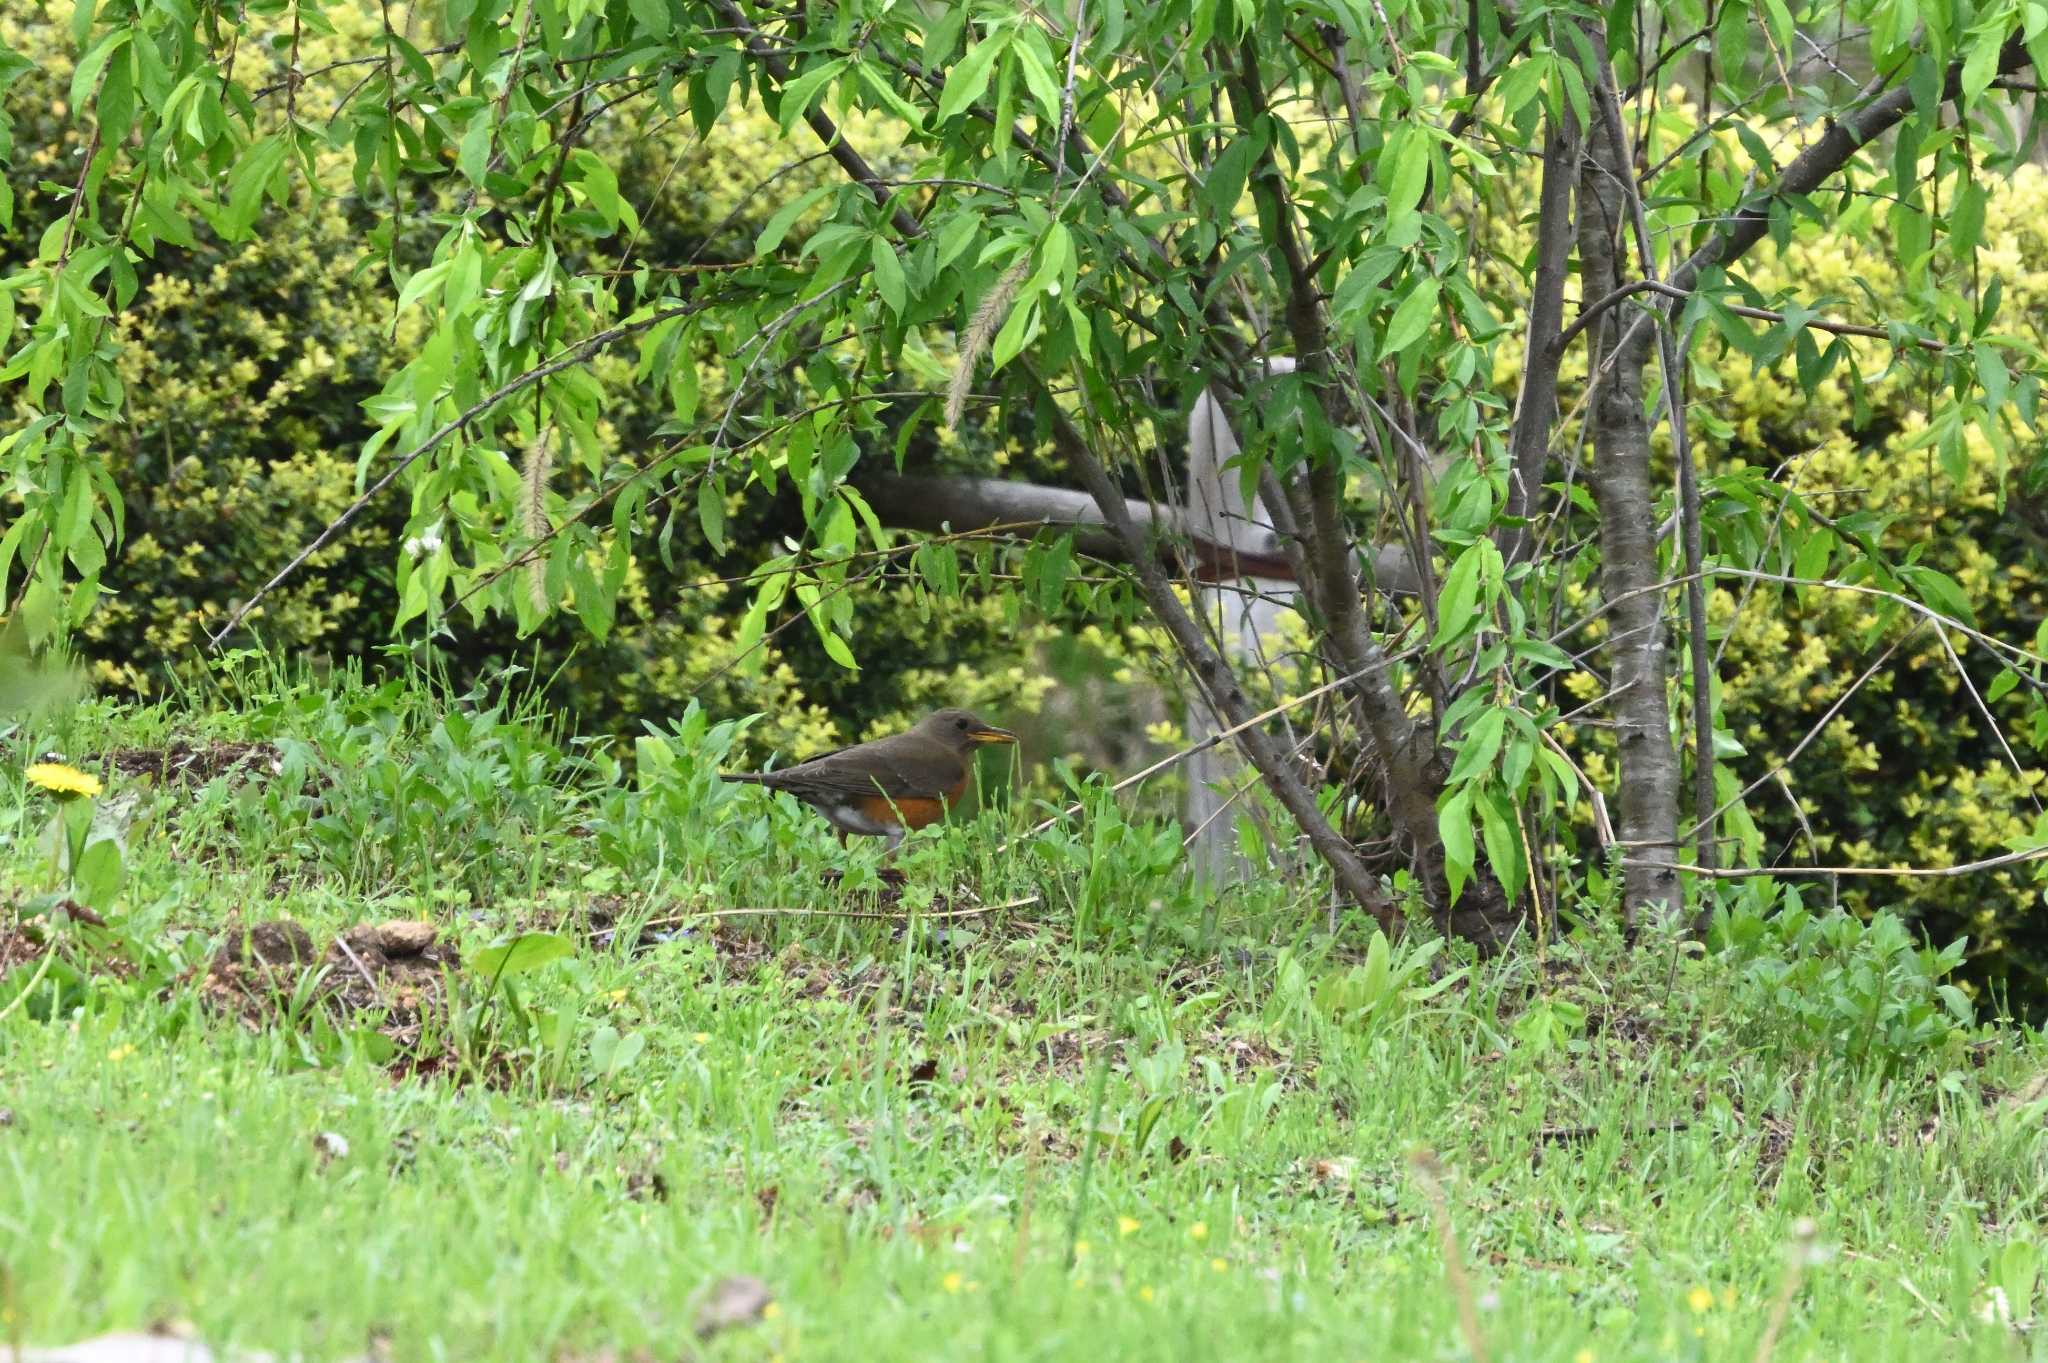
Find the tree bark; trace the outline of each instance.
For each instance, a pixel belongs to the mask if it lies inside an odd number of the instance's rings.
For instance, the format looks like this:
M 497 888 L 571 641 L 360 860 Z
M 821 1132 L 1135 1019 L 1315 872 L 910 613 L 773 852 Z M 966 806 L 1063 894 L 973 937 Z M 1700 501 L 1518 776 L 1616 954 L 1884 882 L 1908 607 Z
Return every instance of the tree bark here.
M 1595 394 L 1588 409 L 1594 453 L 1588 480 L 1599 511 L 1601 593 L 1609 603 L 1612 706 L 1620 763 L 1616 829 L 1624 854 L 1624 920 L 1668 917 L 1682 908 L 1676 873 L 1665 868 L 1676 862 L 1680 774 L 1666 697 L 1666 640 L 1658 561 L 1649 429 L 1644 410 L 1644 373 L 1653 333 L 1616 308 L 1592 328 Z M 1628 281 L 1621 240 L 1634 168 L 1616 155 L 1625 142 L 1618 129 L 1609 129 L 1608 105 L 1595 102 L 1579 184 L 1578 235 L 1583 298 L 1599 300 Z M 1601 63 L 1607 60 L 1603 37 L 1589 25 L 1587 31 Z
M 872 473 L 863 468 L 852 479 L 882 520 L 893 527 L 928 532 L 961 532 L 1007 527 L 1026 537 L 1040 527 L 1075 529 L 1077 550 L 1105 560 L 1122 562 L 1127 551 L 1090 493 L 1080 490 L 976 476 Z M 1123 514 L 1141 529 L 1157 553 L 1166 551 L 1170 540 L 1183 545 L 1197 581 L 1208 583 L 1250 576 L 1293 581 L 1295 568 L 1276 537 L 1233 544 L 1207 534 L 1179 507 L 1124 497 Z M 1412 560 L 1402 546 L 1386 545 L 1373 550 L 1375 572 L 1383 591 L 1412 595 L 1419 587 Z
M 1567 111 L 1561 120 L 1553 118 L 1547 128 L 1538 209 L 1538 236 L 1522 377 L 1509 443 L 1511 462 L 1506 516 L 1522 523 L 1510 526 L 1500 542 L 1504 560 L 1511 565 L 1532 551 L 1535 541 L 1534 516 L 1538 510 L 1556 414 L 1566 282 L 1573 239 L 1572 186 L 1578 174 L 1581 151 L 1576 119 Z

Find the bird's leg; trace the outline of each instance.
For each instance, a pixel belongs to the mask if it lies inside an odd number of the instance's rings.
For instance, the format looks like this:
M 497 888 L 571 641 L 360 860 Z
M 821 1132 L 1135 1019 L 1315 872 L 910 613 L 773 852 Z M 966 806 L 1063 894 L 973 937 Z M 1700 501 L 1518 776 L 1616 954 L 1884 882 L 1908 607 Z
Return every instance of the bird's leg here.
M 902 885 L 907 879 L 903 872 L 887 864 L 890 859 L 894 857 L 906 834 L 906 829 L 900 825 L 890 829 L 886 835 L 887 844 L 882 860 L 883 864 L 878 867 L 878 876 L 887 884 Z

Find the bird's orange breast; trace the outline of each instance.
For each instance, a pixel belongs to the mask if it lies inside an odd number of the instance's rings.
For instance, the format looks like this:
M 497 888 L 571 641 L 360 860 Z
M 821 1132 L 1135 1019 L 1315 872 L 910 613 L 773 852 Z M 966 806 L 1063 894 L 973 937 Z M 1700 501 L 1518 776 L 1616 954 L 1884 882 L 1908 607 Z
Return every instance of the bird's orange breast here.
M 911 830 L 921 829 L 943 818 L 949 805 L 959 799 L 966 787 L 965 775 L 950 788 L 937 797 L 906 796 L 893 799 L 879 794 L 863 797 L 858 806 L 864 817 L 884 825 L 898 825 Z

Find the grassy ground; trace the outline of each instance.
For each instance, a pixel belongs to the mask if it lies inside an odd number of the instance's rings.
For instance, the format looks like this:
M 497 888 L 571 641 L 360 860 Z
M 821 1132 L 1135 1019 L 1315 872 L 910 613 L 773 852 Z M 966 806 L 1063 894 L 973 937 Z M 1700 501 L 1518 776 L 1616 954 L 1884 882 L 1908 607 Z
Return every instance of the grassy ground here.
M 2024 1358 L 2036 1299 L 2035 1231 L 2048 1181 L 2032 1035 L 1955 1025 L 1934 992 L 1941 964 L 1868 935 L 1793 935 L 1754 912 L 1728 932 L 1746 946 L 1703 956 L 1583 930 L 1484 965 L 1326 929 L 1319 888 L 1276 880 L 1207 897 L 1177 876 L 1172 830 L 1121 819 L 1110 804 L 998 857 L 1025 812 L 913 840 L 903 898 L 877 898 L 863 857 L 841 890 L 818 883 L 838 851 L 814 820 L 711 777 L 731 732 L 694 721 L 642 746 L 632 769 L 480 701 L 429 702 L 418 687 L 291 686 L 252 673 L 225 704 L 123 712 L 91 707 L 14 735 L 0 772 L 1 918 L 0 1045 L 0 1336 L 37 1345 L 179 1319 L 213 1342 L 320 1358 L 1090 1359 L 1461 1358 L 1546 1360 Z M 118 886 L 101 853 L 80 859 L 81 895 L 108 925 L 15 923 L 50 906 L 49 797 L 23 781 L 24 763 L 50 752 L 104 777 L 99 826 L 126 841 Z M 775 1298 L 759 1320 L 698 1339 L 700 1295 L 731 1274 L 758 1276 Z M 323 970 L 268 966 L 243 929 L 289 916 Z M 349 927 L 392 919 L 430 919 L 440 955 L 401 959 Z M 865 908 L 883 919 L 739 912 Z M 22 994 L 52 936 L 62 960 Z M 1410 1159 L 1426 1148 L 1441 1162 L 1440 1186 Z

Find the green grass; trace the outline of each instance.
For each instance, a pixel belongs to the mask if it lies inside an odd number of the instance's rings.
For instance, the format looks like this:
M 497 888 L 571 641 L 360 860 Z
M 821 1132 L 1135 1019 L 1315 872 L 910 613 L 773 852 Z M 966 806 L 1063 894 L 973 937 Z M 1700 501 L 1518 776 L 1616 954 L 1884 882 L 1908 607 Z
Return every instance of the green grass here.
M 669 1359 L 1454 1359 L 1468 1356 L 1432 1203 L 1408 1156 L 1434 1149 L 1448 1173 L 1446 1206 L 1493 1359 L 1754 1359 L 1803 1217 L 1823 1253 L 1795 1285 L 1775 1358 L 2013 1359 L 2036 1345 L 1979 1309 L 1994 1286 L 2022 1319 L 2036 1309 L 2033 1243 L 2048 1177 L 2040 1108 L 1995 1101 L 2044 1065 L 2032 1034 L 1893 1021 L 1894 995 L 1933 987 L 1904 964 L 1858 995 L 1868 944 L 1838 944 L 1838 974 L 1803 974 L 1772 942 L 1708 956 L 1582 928 L 1535 953 L 1475 964 L 1401 945 L 1374 965 L 1359 927 L 1326 937 L 1323 887 L 1304 874 L 1207 896 L 1172 867 L 1173 833 L 1092 796 L 1089 816 L 999 858 L 1026 809 L 912 840 L 910 908 L 957 909 L 1036 895 L 1026 908 L 943 922 L 701 914 L 737 908 L 873 906 L 817 883 L 838 849 L 815 819 L 710 778 L 729 734 L 693 721 L 627 769 L 507 706 L 430 698 L 420 686 L 295 685 L 252 671 L 214 711 L 80 708 L 54 727 L 17 732 L 0 775 L 7 894 L 25 909 L 53 883 L 38 837 L 51 806 L 19 776 L 29 753 L 72 758 L 192 736 L 274 743 L 284 770 L 173 790 L 114 775 L 101 806 L 136 797 L 108 934 L 78 928 L 66 948 L 93 968 L 0 1019 L 1 1336 L 38 1345 L 183 1318 L 214 1342 L 319 1358 L 352 1356 L 383 1335 L 396 1359 Z M 350 1027 L 241 1018 L 208 1002 L 204 967 L 229 925 L 288 915 L 322 941 L 355 922 L 428 915 L 467 956 L 525 931 L 559 930 L 575 954 L 497 984 L 469 974 L 407 1068 Z M 767 1320 L 696 1342 L 694 1297 L 731 1273 L 757 1274 L 777 1295 Z M 591 906 L 675 929 L 652 946 L 578 931 Z

